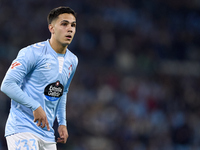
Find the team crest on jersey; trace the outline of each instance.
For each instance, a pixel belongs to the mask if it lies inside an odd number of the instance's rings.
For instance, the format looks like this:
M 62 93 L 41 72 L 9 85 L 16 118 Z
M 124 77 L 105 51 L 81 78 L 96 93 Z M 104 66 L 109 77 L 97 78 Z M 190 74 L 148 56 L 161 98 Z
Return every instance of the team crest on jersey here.
M 59 80 L 46 86 L 44 90 L 44 94 L 46 98 L 50 101 L 55 101 L 59 99 L 63 94 L 63 90 L 64 88 L 62 84 L 61 84 Z
M 68 77 L 69 78 L 72 72 L 72 63 L 68 69 L 69 70 Z
M 15 67 L 22 65 L 21 64 L 21 63 L 17 61 L 11 64 L 11 69 L 17 69 Z

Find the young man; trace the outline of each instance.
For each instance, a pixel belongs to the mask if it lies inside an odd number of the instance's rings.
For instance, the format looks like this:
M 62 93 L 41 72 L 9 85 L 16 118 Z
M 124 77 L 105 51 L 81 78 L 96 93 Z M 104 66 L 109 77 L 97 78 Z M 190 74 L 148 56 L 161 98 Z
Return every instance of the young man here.
M 59 124 L 58 131 L 60 137 L 57 140 L 57 142 L 66 143 L 68 137 L 68 133 L 66 125 L 66 101 L 68 89 L 76 69 L 78 62 L 77 58 L 67 47 L 71 42 L 76 31 L 76 14 L 70 7 L 59 7 L 50 11 L 50 12 L 47 18 L 49 26 L 49 30 L 51 33 L 51 38 L 49 40 L 31 45 L 20 50 L 16 59 L 13 61 L 4 78 L 1 87 L 1 91 L 11 98 L 11 107 L 5 130 L 5 135 L 8 147 L 9 150 L 56 150 L 56 144 L 54 135 L 54 131 L 52 127 L 56 116 Z

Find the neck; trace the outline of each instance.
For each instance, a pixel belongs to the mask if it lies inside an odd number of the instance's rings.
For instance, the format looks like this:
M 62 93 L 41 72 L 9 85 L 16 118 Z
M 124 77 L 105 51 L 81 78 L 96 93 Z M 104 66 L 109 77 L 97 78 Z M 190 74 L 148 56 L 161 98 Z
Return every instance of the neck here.
M 50 44 L 53 49 L 56 53 L 65 54 L 66 52 L 67 46 L 69 45 L 64 46 L 60 43 L 56 41 L 51 38 L 49 41 Z

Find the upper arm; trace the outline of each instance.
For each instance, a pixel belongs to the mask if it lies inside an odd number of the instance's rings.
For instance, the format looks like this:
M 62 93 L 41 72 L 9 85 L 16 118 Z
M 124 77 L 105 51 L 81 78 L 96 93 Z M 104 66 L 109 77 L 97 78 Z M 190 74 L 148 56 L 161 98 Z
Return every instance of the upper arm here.
M 78 63 L 78 59 L 76 56 L 72 64 L 72 72 L 71 72 L 66 85 L 65 88 L 65 92 L 68 92 L 69 87 L 75 73 Z
M 16 58 L 17 59 L 14 59 L 6 74 L 7 75 L 8 75 L 14 78 L 19 82 L 21 82 L 26 75 L 35 67 L 35 57 L 33 53 L 33 50 L 29 48 L 25 48 L 21 50 L 20 50 Z

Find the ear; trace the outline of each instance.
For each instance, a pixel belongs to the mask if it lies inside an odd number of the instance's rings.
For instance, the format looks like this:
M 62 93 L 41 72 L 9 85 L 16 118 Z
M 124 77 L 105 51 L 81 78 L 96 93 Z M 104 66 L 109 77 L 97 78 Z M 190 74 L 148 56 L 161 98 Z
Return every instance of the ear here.
M 49 24 L 48 26 L 49 30 L 51 33 L 52 34 L 54 34 L 54 28 L 53 24 Z

